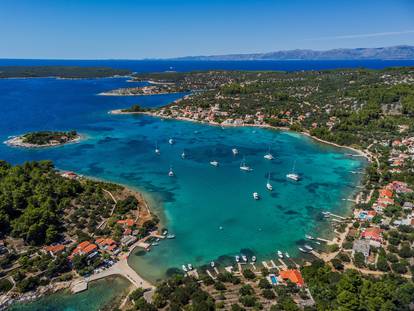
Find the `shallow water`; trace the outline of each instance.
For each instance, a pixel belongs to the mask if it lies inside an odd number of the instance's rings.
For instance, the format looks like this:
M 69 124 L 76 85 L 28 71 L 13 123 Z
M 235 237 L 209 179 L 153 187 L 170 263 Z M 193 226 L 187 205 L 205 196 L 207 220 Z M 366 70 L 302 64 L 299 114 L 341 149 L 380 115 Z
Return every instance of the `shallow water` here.
M 88 290 L 74 295 L 67 291 L 63 291 L 46 296 L 36 301 L 26 304 L 18 303 L 13 305 L 9 310 L 14 311 L 80 311 L 103 310 L 104 306 L 109 311 L 115 299 L 121 294 L 125 294 L 130 284 L 126 279 L 119 277 L 114 278 L 109 278 L 90 283 Z

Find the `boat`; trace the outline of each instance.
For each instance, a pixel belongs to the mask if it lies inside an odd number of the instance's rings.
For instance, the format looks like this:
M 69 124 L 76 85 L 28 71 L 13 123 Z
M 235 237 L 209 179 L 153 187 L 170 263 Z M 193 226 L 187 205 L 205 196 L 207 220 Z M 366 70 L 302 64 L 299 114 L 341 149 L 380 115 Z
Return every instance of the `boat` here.
M 157 246 L 161 243 L 156 242 L 154 242 L 150 244 L 152 245 L 150 246 Z
M 183 271 L 187 272 L 188 271 L 186 266 L 183 264 L 182 267 Z
M 310 235 L 306 234 L 305 237 L 305 238 L 309 240 L 313 240 L 315 238 Z
M 268 151 L 264 156 L 265 159 L 269 160 L 273 160 L 274 158 L 272 154 L 270 153 L 270 149 L 269 147 Z
M 251 169 L 250 167 L 246 165 L 245 159 L 244 158 L 240 165 L 240 170 L 245 171 L 252 171 L 252 167 Z
M 169 178 L 170 177 L 173 177 L 174 175 L 174 173 L 171 166 L 170 169 L 168 173 Z
M 290 256 L 288 252 L 285 252 L 285 256 L 286 258 L 290 258 Z
M 330 212 L 325 211 L 321 213 L 324 215 L 330 215 Z
M 279 249 L 277 252 L 278 257 L 282 259 L 284 257 L 283 254 Z
M 213 269 L 215 266 L 215 264 L 213 260 L 210 264 L 210 265 Z
M 174 239 L 176 236 L 173 234 L 169 234 L 165 237 L 168 239 Z
M 164 229 L 162 233 L 162 235 L 166 236 L 168 234 L 168 230 L 166 229 Z
M 295 166 L 296 162 L 295 162 L 292 169 L 292 172 L 286 175 L 287 178 L 292 180 L 295 181 L 299 181 L 300 177 L 299 175 L 295 173 Z
M 188 270 L 190 270 L 190 272 L 193 268 L 191 264 L 186 265 L 188 266 Z
M 155 152 L 158 156 L 160 153 L 160 148 L 159 150 L 158 145 L 156 142 Z
M 308 251 L 300 247 L 298 247 L 299 250 L 304 253 L 308 253 Z
M 270 183 L 270 172 L 268 175 L 268 179 L 266 184 L 266 188 L 270 191 L 274 190 L 273 189 L 272 185 Z
M 314 250 L 313 249 L 313 247 L 309 246 L 311 245 L 305 244 L 304 247 L 305 248 L 310 251 Z
M 233 155 L 237 155 L 239 153 L 238 150 L 239 149 L 233 148 L 232 151 Z
M 248 261 L 247 256 L 243 255 L 242 254 L 242 259 L 245 263 L 246 262 Z
M 240 260 L 240 256 L 236 255 L 238 256 L 235 256 L 236 263 L 237 262 L 241 261 Z
M 253 197 L 255 200 L 259 200 L 260 198 L 259 194 L 256 192 L 253 193 Z
M 252 262 L 256 262 L 257 259 L 256 256 L 252 256 L 251 260 Z
M 172 145 L 174 144 L 174 141 L 171 137 L 168 142 L 171 146 Z
M 183 151 L 181 155 L 181 157 L 183 160 L 186 156 L 185 151 Z
M 210 162 L 211 165 L 217 167 L 219 164 L 219 162 L 215 160 L 214 160 Z

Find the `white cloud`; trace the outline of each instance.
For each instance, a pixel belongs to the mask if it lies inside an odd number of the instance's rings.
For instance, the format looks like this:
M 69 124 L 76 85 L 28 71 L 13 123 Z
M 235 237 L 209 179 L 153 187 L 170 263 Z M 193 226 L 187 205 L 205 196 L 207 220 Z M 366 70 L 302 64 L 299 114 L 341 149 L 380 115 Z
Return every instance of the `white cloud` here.
M 326 37 L 321 37 L 315 38 L 305 39 L 306 41 L 325 40 L 332 40 L 349 39 L 368 38 L 372 37 L 393 36 L 408 34 L 414 34 L 414 30 L 403 30 L 405 31 L 384 32 L 373 33 L 359 34 L 342 35 Z

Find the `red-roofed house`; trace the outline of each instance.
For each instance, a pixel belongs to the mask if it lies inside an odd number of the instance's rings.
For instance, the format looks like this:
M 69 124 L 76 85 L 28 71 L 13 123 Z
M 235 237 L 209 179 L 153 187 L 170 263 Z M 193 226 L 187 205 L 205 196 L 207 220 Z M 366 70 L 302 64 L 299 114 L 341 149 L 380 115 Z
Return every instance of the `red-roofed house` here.
M 370 227 L 372 228 L 367 228 L 362 232 L 361 237 L 368 240 L 371 240 L 382 243 L 382 234 L 381 236 L 382 231 L 383 230 L 377 227 Z
M 70 254 L 69 259 L 71 259 L 76 255 L 86 255 L 90 254 L 98 249 L 96 245 L 89 242 L 89 241 L 86 241 L 82 242 L 73 250 L 71 256 Z
M 284 270 L 280 271 L 280 277 L 285 280 L 288 279 L 295 284 L 301 287 L 302 286 L 304 285 L 304 281 L 301 274 L 299 270 L 293 269 L 289 270 Z
M 47 252 L 50 253 L 51 256 L 56 256 L 61 253 L 65 250 L 65 246 L 61 244 L 59 244 L 57 245 L 47 246 L 43 249 Z
M 384 188 L 383 190 L 382 188 L 379 192 L 380 197 L 385 198 L 392 198 L 393 196 L 393 192 L 391 190 Z
M 118 220 L 117 223 L 124 226 L 131 227 L 135 225 L 135 221 L 132 219 L 127 219 L 123 220 Z

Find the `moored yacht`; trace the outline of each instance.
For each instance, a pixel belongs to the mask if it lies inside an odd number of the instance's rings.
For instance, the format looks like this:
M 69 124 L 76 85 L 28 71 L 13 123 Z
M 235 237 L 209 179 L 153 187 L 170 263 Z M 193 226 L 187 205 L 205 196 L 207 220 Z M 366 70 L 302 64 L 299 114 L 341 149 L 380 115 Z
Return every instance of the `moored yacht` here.
M 305 238 L 309 240 L 313 240 L 315 238 L 310 235 L 306 234 L 305 237 Z
M 190 270 L 190 272 L 193 268 L 191 264 L 186 265 L 188 266 L 188 270 Z
M 240 260 L 240 256 L 236 255 L 238 256 L 235 256 L 236 263 L 237 262 L 241 261 Z
M 270 191 L 274 190 L 273 189 L 272 185 L 270 183 L 270 172 L 268 175 L 268 179 L 266 184 L 266 188 Z
M 242 259 L 245 263 L 246 262 L 248 261 L 247 256 L 243 255 L 242 254 Z
M 168 173 L 169 178 L 170 177 L 173 177 L 174 176 L 174 172 L 171 166 L 170 169 Z
M 186 266 L 183 264 L 182 267 L 183 271 L 186 272 L 188 271 Z
M 245 171 L 252 171 L 252 167 L 251 169 L 246 163 L 244 158 L 240 165 L 240 170 Z
M 313 249 L 313 247 L 309 246 L 311 245 L 306 244 L 305 243 L 304 248 L 310 251 L 314 250 Z
M 304 253 L 308 253 L 308 251 L 300 247 L 298 247 L 299 250 Z
M 181 155 L 181 158 L 184 159 L 185 159 L 186 155 L 185 151 L 183 151 Z
M 233 148 L 232 151 L 233 155 L 237 155 L 239 153 L 238 150 L 239 149 Z
M 296 162 L 295 160 L 292 170 L 292 172 L 286 175 L 287 178 L 292 180 L 295 181 L 299 181 L 300 177 L 299 175 L 295 173 L 295 166 Z
M 290 258 L 290 256 L 288 252 L 285 252 L 285 256 L 286 258 Z
M 219 162 L 215 160 L 214 160 L 210 162 L 211 165 L 217 167 L 219 164 Z
M 259 200 L 260 198 L 259 194 L 256 192 L 253 193 L 253 197 L 255 200 Z
M 252 256 L 251 260 L 252 262 L 256 262 L 257 259 L 256 256 Z
M 176 236 L 173 234 L 169 234 L 165 237 L 168 239 L 174 239 Z
M 210 265 L 213 269 L 215 267 L 215 263 L 213 260 L 210 264 Z
M 170 138 L 168 142 L 169 142 L 170 145 L 173 145 L 174 143 L 174 139 L 172 138 Z
M 158 145 L 156 142 L 155 152 L 158 156 L 160 153 L 160 148 L 159 150 Z
M 279 249 L 277 252 L 278 257 L 282 259 L 284 257 L 283 254 Z

